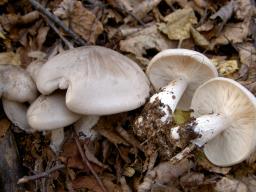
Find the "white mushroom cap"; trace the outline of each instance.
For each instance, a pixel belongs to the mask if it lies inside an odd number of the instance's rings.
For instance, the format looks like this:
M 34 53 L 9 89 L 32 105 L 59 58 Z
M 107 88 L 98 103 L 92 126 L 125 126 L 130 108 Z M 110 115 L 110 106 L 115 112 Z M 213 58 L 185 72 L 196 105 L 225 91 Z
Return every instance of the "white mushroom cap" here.
M 193 97 L 191 107 L 194 111 L 194 116 L 198 117 L 209 114 L 219 114 L 227 118 L 231 125 L 221 133 L 207 143 L 204 147 L 205 154 L 210 161 L 215 164 L 221 166 L 230 166 L 245 160 L 250 154 L 255 147 L 256 139 L 256 97 L 241 85 L 233 80 L 219 77 L 208 81 L 199 87 L 196 91 Z
M 30 102 L 34 100 L 36 98 L 37 94 L 37 89 L 35 84 L 30 76 L 28 72 L 17 66 L 11 65 L 5 64 L 7 65 L 0 65 L 0 97 L 13 101 L 22 102 Z
M 65 105 L 65 98 L 64 94 L 59 93 L 55 93 L 53 94 L 48 96 L 44 96 L 42 95 L 35 100 L 31 105 L 28 110 L 27 115 L 28 122 L 31 127 L 32 128 L 36 130 L 51 130 L 67 126 L 73 123 L 79 119 L 80 115 L 74 113 L 68 110 L 66 106 Z
M 32 130 L 28 124 L 26 116 L 27 111 L 28 107 L 25 104 L 16 102 L 15 101 L 5 100 L 7 99 L 2 99 L 3 108 L 6 115 L 11 122 L 16 126 L 25 131 L 29 133 L 35 131 L 33 130 Z
M 54 57 L 44 64 L 41 69 L 36 82 L 39 91 L 43 94 L 49 94 L 57 89 L 67 89 L 66 100 L 66 104 L 69 109 L 79 114 L 98 115 L 104 115 L 122 112 L 125 111 L 132 110 L 144 104 L 146 99 L 149 95 L 149 83 L 147 78 L 143 72 L 137 64 L 128 58 L 110 49 L 97 46 L 86 46 L 66 51 Z
M 177 107 L 185 110 L 189 109 L 192 97 L 196 88 L 206 81 L 214 77 L 217 77 L 218 74 L 216 69 L 212 63 L 207 57 L 200 53 L 195 51 L 184 49 L 167 49 L 157 54 L 150 62 L 146 72 L 151 82 L 156 90 L 157 90 L 169 84 L 170 82 L 180 78 L 185 79 L 188 84 L 187 87 L 180 100 Z
M 34 81 L 36 82 L 36 79 L 41 68 L 45 62 L 45 61 L 40 60 L 36 60 L 32 62 L 31 62 L 26 69 Z

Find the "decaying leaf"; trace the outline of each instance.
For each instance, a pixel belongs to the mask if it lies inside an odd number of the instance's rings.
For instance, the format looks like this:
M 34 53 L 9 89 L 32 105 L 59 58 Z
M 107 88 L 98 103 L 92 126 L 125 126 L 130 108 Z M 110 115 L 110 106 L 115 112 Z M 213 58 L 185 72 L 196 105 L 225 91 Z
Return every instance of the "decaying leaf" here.
M 220 181 L 218 181 L 215 187 L 216 192 L 248 192 L 248 190 L 246 186 L 243 182 L 233 179 L 227 177 L 223 177 Z
M 136 16 L 136 18 L 141 19 L 146 16 L 149 11 L 150 11 L 155 7 L 162 1 L 160 0 L 148 0 L 146 1 L 142 1 L 138 6 L 133 8 L 131 12 L 132 14 Z M 124 19 L 124 22 L 127 23 L 135 19 L 130 15 L 128 16 Z
M 178 163 L 174 165 L 173 165 L 169 162 L 163 162 L 161 163 L 148 173 L 144 179 L 144 181 L 139 185 L 138 190 L 138 191 L 143 192 L 145 192 L 149 190 L 153 184 L 158 184 L 162 185 L 168 183 L 168 182 L 172 182 L 177 178 L 192 168 L 194 165 L 192 162 L 186 159 L 184 159 Z
M 195 172 L 191 171 L 193 172 L 190 172 L 187 174 L 181 177 L 180 182 L 183 187 L 190 187 L 197 186 L 203 184 L 204 180 L 205 179 L 204 174 Z
M 238 70 L 239 68 L 238 69 L 238 64 L 237 60 L 221 60 L 213 59 L 213 63 L 214 63 L 220 75 L 221 74 L 223 76 L 227 76 L 232 74 Z
M 214 24 L 213 21 L 209 20 L 207 21 L 195 29 L 198 31 L 201 32 L 209 31 L 213 29 L 214 28 Z
M 200 46 L 201 47 L 206 49 L 209 48 L 210 44 L 210 42 L 202 35 L 195 29 L 193 28 L 195 27 L 191 27 L 191 33 L 196 45 Z
M 9 120 L 5 119 L 1 119 L 0 122 L 0 137 L 3 137 L 5 135 L 9 128 L 11 123 L 10 122 Z
M 195 155 L 195 156 L 197 160 L 196 160 L 198 164 L 198 165 L 202 166 L 205 170 L 215 173 L 217 173 L 224 174 L 224 175 L 228 174 L 231 169 L 230 167 L 218 167 L 214 165 L 210 162 L 207 159 L 203 153 L 204 152 L 198 151 L 197 151 Z
M 151 26 L 146 28 L 128 37 L 127 39 L 120 41 L 120 49 L 123 51 L 131 53 L 135 55 L 137 59 L 141 58 L 145 55 L 147 55 L 147 50 L 155 50 L 158 52 L 164 50 L 164 49 L 173 48 L 177 47 L 177 43 L 169 40 L 162 35 L 157 29 L 158 28 L 154 25 Z M 149 60 L 145 60 L 148 61 L 144 64 L 147 64 Z
M 16 53 L 12 52 L 2 52 L 4 53 L 0 53 L 0 64 L 8 64 L 17 65 L 21 65 L 20 55 Z
M 102 190 L 98 184 L 95 178 L 91 176 L 82 176 L 72 181 L 72 185 L 73 189 L 77 190 L 80 189 L 87 189 L 91 190 L 95 192 L 102 192 Z M 121 187 L 115 184 L 114 184 L 112 179 L 108 177 L 103 177 L 105 178 L 102 178 L 103 183 L 107 190 L 113 192 L 122 192 Z
M 92 43 L 96 43 L 95 42 L 97 38 L 103 31 L 103 27 L 100 21 L 98 21 L 98 20 L 93 13 L 84 7 L 81 1 L 73 0 L 64 0 L 60 5 L 58 9 L 54 12 L 55 14 L 63 19 L 65 19 L 69 18 L 68 21 L 70 22 L 69 24 L 73 30 L 87 41 Z
M 210 19 L 216 19 L 218 17 L 223 21 L 222 24 L 224 25 L 231 17 L 233 13 L 234 9 L 234 4 L 235 4 L 233 0 L 232 0 L 224 6 L 219 9 L 221 10 L 218 10 L 215 14 L 210 17 Z
M 240 61 L 243 64 L 245 64 L 251 67 L 256 66 L 256 50 L 252 43 L 241 43 L 243 44 L 238 44 L 237 47 L 239 53 Z
M 158 29 L 167 35 L 169 39 L 174 40 L 182 40 L 186 39 L 190 37 L 190 30 L 193 25 L 197 23 L 197 19 L 192 8 L 185 8 L 176 11 L 165 17 L 165 22 L 167 23 L 160 23 Z
M 246 184 L 247 188 L 248 188 L 248 192 L 255 192 L 256 190 L 256 176 L 254 175 L 250 175 L 246 177 L 243 177 L 241 180 L 241 181 Z
M 252 1 L 248 0 L 236 0 L 234 3 L 234 10 L 235 16 L 236 18 L 241 20 L 248 19 L 249 19 L 252 13 L 254 6 L 252 3 Z
M 232 23 L 226 24 L 223 30 L 217 38 L 213 39 L 211 43 L 213 48 L 216 45 L 226 45 L 230 43 L 234 43 L 232 44 L 238 43 L 242 43 L 246 38 L 249 32 L 249 22 L 241 22 L 237 23 Z

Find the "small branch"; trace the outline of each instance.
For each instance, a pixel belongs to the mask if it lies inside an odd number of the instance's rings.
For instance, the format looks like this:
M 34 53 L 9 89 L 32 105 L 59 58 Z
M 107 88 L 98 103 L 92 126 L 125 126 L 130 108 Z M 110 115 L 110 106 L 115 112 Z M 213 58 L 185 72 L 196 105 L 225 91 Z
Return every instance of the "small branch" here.
M 35 0 L 29 0 L 29 1 L 34 7 L 37 10 L 42 14 L 46 16 L 50 20 L 59 26 L 68 34 L 80 45 L 86 45 L 87 43 L 74 32 L 70 29 L 57 17 L 49 11 L 46 9 L 39 3 Z
M 27 183 L 27 182 L 39 179 L 49 177 L 51 173 L 61 169 L 65 168 L 65 165 L 61 164 L 62 165 L 58 165 L 44 172 L 36 174 L 36 175 L 29 176 L 25 176 L 19 179 L 17 183 L 18 184 L 20 184 Z
M 179 153 L 173 157 L 171 158 L 169 162 L 172 164 L 176 164 L 177 163 L 183 159 L 191 153 L 196 147 L 196 146 L 195 144 L 191 144 L 188 146 Z
M 74 47 L 71 42 L 68 41 L 61 33 L 52 21 L 50 20 L 45 16 L 44 17 L 44 18 L 48 24 L 56 33 L 66 45 L 69 49 L 73 49 Z
M 77 135 L 75 135 L 75 141 L 78 148 L 78 149 L 83 161 L 89 169 L 95 178 L 101 188 L 103 192 L 107 192 L 107 191 L 101 180 L 98 176 L 97 174 L 91 165 L 86 156 L 83 150 L 79 140 L 78 139 Z

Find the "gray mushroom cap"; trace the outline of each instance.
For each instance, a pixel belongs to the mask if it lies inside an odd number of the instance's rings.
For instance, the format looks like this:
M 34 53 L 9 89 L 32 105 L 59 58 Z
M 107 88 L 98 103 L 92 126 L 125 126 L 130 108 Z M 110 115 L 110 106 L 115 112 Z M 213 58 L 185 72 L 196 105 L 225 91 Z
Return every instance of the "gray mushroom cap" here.
M 6 115 L 11 122 L 16 126 L 25 131 L 29 133 L 33 132 L 34 130 L 29 127 L 27 120 L 26 115 L 28 107 L 25 104 L 12 101 L 4 99 L 2 99 L 3 108 Z
M 65 98 L 64 94 L 58 93 L 54 93 L 54 94 L 47 96 L 42 95 L 37 98 L 31 105 L 28 110 L 27 115 L 28 122 L 31 127 L 36 130 L 51 130 L 67 126 L 73 123 L 79 119 L 80 115 L 74 113 L 68 110 L 66 106 L 65 105 Z
M 57 89 L 67 89 L 66 98 L 66 104 L 69 109 L 79 114 L 98 115 L 104 115 L 117 113 L 132 110 L 139 107 L 144 104 L 146 99 L 149 95 L 149 81 L 143 72 L 137 64 L 128 58 L 110 49 L 97 46 L 86 46 L 66 51 L 54 57 L 44 64 L 41 69 L 36 81 L 37 86 L 40 92 L 46 95 L 51 93 Z
M 34 100 L 36 98 L 37 94 L 37 89 L 35 84 L 32 79 L 28 73 L 28 72 L 17 66 L 5 64 L 6 65 L 0 65 L 0 97 L 2 97 L 9 100 L 19 102 L 21 103 L 26 102 L 30 102 Z

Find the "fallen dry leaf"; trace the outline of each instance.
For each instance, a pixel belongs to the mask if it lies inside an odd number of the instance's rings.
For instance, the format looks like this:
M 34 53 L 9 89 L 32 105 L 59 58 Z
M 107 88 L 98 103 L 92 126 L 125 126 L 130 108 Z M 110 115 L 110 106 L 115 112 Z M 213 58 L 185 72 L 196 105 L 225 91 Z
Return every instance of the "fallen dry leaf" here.
M 4 53 L 0 53 L 0 64 L 8 64 L 17 65 L 21 65 L 20 55 L 16 53 L 12 52 L 2 52 Z
M 245 64 L 251 67 L 253 67 L 253 65 L 256 65 L 256 50 L 252 43 L 245 43 L 247 42 L 239 44 L 235 47 L 237 47 L 239 53 L 240 61 L 243 64 Z
M 146 0 L 148 1 L 143 1 L 139 4 L 138 5 L 138 6 L 133 8 L 131 12 L 132 14 L 136 16 L 136 18 L 140 19 L 144 18 L 147 14 L 149 12 L 161 2 L 161 0 Z M 125 24 L 126 23 L 127 23 L 135 19 L 130 15 L 128 16 L 124 19 Z
M 244 183 L 245 183 L 248 189 L 248 192 L 255 192 L 256 190 L 256 176 L 254 175 L 250 175 L 245 177 L 244 177 L 240 180 Z
M 222 21 L 222 25 L 224 25 L 231 17 L 233 13 L 234 9 L 234 4 L 235 4 L 233 0 L 231 0 L 231 1 L 226 4 L 226 5 L 222 7 L 214 14 L 209 18 L 214 20 L 219 17 Z
M 5 135 L 9 128 L 11 124 L 9 120 L 5 119 L 1 119 L 0 122 L 0 137 L 6 136 Z
M 80 189 L 88 189 L 95 192 L 102 192 L 102 190 L 98 184 L 95 178 L 91 176 L 82 176 L 80 177 L 79 177 L 73 181 L 72 180 L 72 185 L 73 189 L 77 190 Z M 122 192 L 121 187 L 115 184 L 114 184 L 112 179 L 108 177 L 104 177 L 103 176 L 102 181 L 107 190 L 113 192 Z
M 103 27 L 100 21 L 98 21 L 98 20 L 93 13 L 84 7 L 81 1 L 73 0 L 65 0 L 60 4 L 59 8 L 54 11 L 54 14 L 62 18 L 63 19 L 67 19 L 68 17 L 69 24 L 72 29 L 84 39 L 89 42 L 94 43 L 99 35 L 103 32 Z
M 253 10 L 254 4 L 253 6 L 252 1 L 248 0 L 236 0 L 234 3 L 234 9 L 235 17 L 238 19 L 242 20 L 247 19 L 251 16 Z
M 187 188 L 189 187 L 193 187 L 203 184 L 204 182 L 205 177 L 204 174 L 191 171 L 190 173 L 189 171 L 189 173 L 185 175 L 180 178 L 180 182 L 182 186 Z
M 135 55 L 137 59 L 143 58 L 146 59 L 146 62 L 142 64 L 148 64 L 149 60 L 143 57 L 147 55 L 147 51 L 150 50 L 156 50 L 156 52 L 159 52 L 166 49 L 171 48 L 175 48 L 177 47 L 177 43 L 169 40 L 162 35 L 157 29 L 158 28 L 154 25 L 151 26 L 146 28 L 136 33 L 135 33 L 124 40 L 120 41 L 120 49 L 123 51 L 131 53 Z
M 197 19 L 192 8 L 183 8 L 185 9 L 181 9 L 177 10 L 164 18 L 166 23 L 160 23 L 158 27 L 160 31 L 161 31 L 168 36 L 169 39 L 174 40 L 182 40 L 186 39 L 190 37 L 190 30 L 193 25 L 197 23 Z
M 201 47 L 206 49 L 209 48 L 210 44 L 210 42 L 201 34 L 195 29 L 193 29 L 195 28 L 191 26 L 191 33 L 194 40 L 195 44 Z
M 218 167 L 212 164 L 206 157 L 203 153 L 202 151 L 197 151 L 195 155 L 197 163 L 198 163 L 198 165 L 202 166 L 205 170 L 215 173 L 223 174 L 224 175 L 228 174 L 231 169 L 230 167 Z
M 214 47 L 216 45 L 226 45 L 230 43 L 234 43 L 232 44 L 238 43 L 242 43 L 246 38 L 249 32 L 249 22 L 241 22 L 237 23 L 232 23 L 226 24 L 223 30 L 218 37 L 212 40 L 211 43 L 212 45 L 210 46 Z
M 248 192 L 248 190 L 246 186 L 243 182 L 233 179 L 227 177 L 223 177 L 220 181 L 217 182 L 215 188 L 216 192 Z

